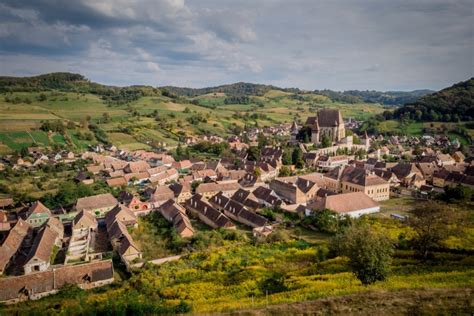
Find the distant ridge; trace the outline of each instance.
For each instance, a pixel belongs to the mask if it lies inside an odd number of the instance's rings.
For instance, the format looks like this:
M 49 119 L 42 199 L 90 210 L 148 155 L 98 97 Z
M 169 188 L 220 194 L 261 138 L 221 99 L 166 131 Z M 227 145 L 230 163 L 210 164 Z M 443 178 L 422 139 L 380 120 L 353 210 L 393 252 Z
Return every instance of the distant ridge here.
M 162 91 L 166 91 L 168 95 L 187 97 L 195 97 L 211 93 L 224 93 L 229 96 L 261 96 L 271 90 L 277 90 L 296 94 L 306 92 L 297 88 L 283 88 L 271 85 L 260 84 L 241 82 L 210 87 L 200 88 L 192 88 L 172 86 L 155 87 L 144 85 L 133 85 L 125 87 L 118 87 L 92 82 L 80 74 L 65 72 L 58 72 L 41 75 L 26 77 L 0 76 L 0 92 L 24 92 L 50 90 L 72 91 L 110 96 L 116 94 L 139 94 L 143 95 L 158 94 Z M 356 90 L 350 90 L 341 92 L 330 90 L 315 90 L 311 92 L 327 96 L 336 102 L 351 103 L 379 103 L 387 105 L 400 105 L 414 102 L 420 97 L 432 92 L 431 90 L 397 91 L 388 91 L 384 92 L 371 90 L 362 91 Z
M 193 97 L 205 94 L 212 93 L 225 93 L 229 95 L 253 95 L 260 96 L 271 90 L 277 90 L 295 93 L 302 91 L 297 88 L 282 88 L 270 85 L 259 84 L 240 82 L 237 83 L 229 84 L 212 87 L 200 88 L 189 88 L 183 87 L 167 86 L 163 87 L 171 92 L 181 96 Z

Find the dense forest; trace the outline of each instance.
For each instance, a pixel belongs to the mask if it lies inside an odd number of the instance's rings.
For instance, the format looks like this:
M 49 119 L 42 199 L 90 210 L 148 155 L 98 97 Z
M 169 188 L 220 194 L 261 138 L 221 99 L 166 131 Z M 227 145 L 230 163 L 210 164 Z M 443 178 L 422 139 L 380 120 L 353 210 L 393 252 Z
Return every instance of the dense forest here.
M 416 101 L 405 105 L 394 112 L 394 117 L 400 119 L 412 119 L 418 121 L 447 121 L 445 122 L 469 121 L 474 119 L 474 77 L 466 81 L 461 82 L 437 92 L 422 97 Z

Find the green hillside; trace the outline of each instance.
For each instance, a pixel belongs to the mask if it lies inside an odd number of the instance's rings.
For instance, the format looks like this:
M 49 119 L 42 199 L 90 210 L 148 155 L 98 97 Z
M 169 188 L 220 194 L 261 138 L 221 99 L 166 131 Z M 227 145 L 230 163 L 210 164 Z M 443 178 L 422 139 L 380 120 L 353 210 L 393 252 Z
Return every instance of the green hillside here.
M 319 108 L 330 107 L 341 109 L 344 116 L 364 119 L 383 112 L 384 108 L 380 104 L 336 102 L 329 97 L 314 93 L 295 91 L 260 85 L 242 84 L 223 86 L 222 92 L 208 92 L 190 97 L 177 94 L 166 88 L 156 88 L 144 86 L 118 87 L 110 87 L 91 82 L 76 74 L 58 73 L 27 78 L 0 77 L 0 153 L 9 153 L 31 145 L 48 146 L 66 146 L 76 150 L 97 142 L 110 142 L 122 148 L 131 149 L 148 148 L 161 145 L 174 146 L 186 136 L 195 136 L 209 134 L 225 136 L 241 131 L 246 125 L 264 127 L 297 120 L 304 121 L 308 115 L 313 115 Z M 65 128 L 50 133 L 43 125 L 48 121 L 62 124 Z
M 399 118 L 412 119 L 418 121 L 443 121 L 447 122 L 470 121 L 474 119 L 474 77 L 466 81 L 461 82 L 435 93 L 430 94 L 422 97 L 415 102 L 407 104 L 396 110 L 394 114 L 395 118 Z

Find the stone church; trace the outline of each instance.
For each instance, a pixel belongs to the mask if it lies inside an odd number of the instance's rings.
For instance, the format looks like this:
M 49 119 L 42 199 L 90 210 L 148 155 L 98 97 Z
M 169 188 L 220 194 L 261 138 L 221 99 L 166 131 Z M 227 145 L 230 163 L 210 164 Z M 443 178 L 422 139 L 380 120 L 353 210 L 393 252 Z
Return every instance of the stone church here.
M 344 124 L 340 110 L 334 109 L 322 109 L 317 111 L 317 116 L 313 117 L 308 117 L 305 125 L 311 128 L 311 142 L 317 145 L 320 144 L 324 136 L 327 136 L 332 143 L 337 143 L 341 141 L 345 136 L 345 128 Z

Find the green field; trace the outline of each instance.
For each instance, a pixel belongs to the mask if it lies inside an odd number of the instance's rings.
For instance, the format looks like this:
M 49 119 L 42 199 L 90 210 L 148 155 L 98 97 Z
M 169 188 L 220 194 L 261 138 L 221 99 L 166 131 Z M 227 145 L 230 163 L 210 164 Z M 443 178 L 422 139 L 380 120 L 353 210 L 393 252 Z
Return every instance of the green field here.
M 96 123 L 107 133 L 109 140 L 120 148 L 131 149 L 150 148 L 150 144 L 162 142 L 169 146 L 175 146 L 179 140 L 179 135 L 193 135 L 212 134 L 226 136 L 232 134 L 233 127 L 238 126 L 242 127 L 246 124 L 253 125 L 257 122 L 262 127 L 285 123 L 298 119 L 303 122 L 320 108 L 328 107 L 341 109 L 343 116 L 364 119 L 381 112 L 385 109 L 377 104 L 347 104 L 335 103 L 325 96 L 313 94 L 302 94 L 296 99 L 292 93 L 272 89 L 262 96 L 250 96 L 251 104 L 225 104 L 224 101 L 227 96 L 223 93 L 214 93 L 179 101 L 163 96 L 144 96 L 126 105 L 107 105 L 97 95 L 80 93 L 51 91 L 44 92 L 47 100 L 39 101 L 40 92 L 17 92 L 0 95 L 0 153 L 12 152 L 36 144 L 40 146 L 66 145 L 79 150 L 96 141 L 78 140 L 77 132 L 86 133 L 90 131 L 86 128 L 82 127 L 88 118 Z M 67 131 L 69 142 L 61 135 L 49 136 L 38 128 L 43 120 L 60 120 L 64 122 L 73 121 L 76 127 Z M 16 104 L 6 102 L 6 98 L 13 99 L 17 97 L 23 101 Z M 109 121 L 103 122 L 103 114 L 108 113 Z M 197 117 L 201 117 L 202 121 L 196 122 L 192 120 Z M 192 104 L 193 100 L 200 105 Z

